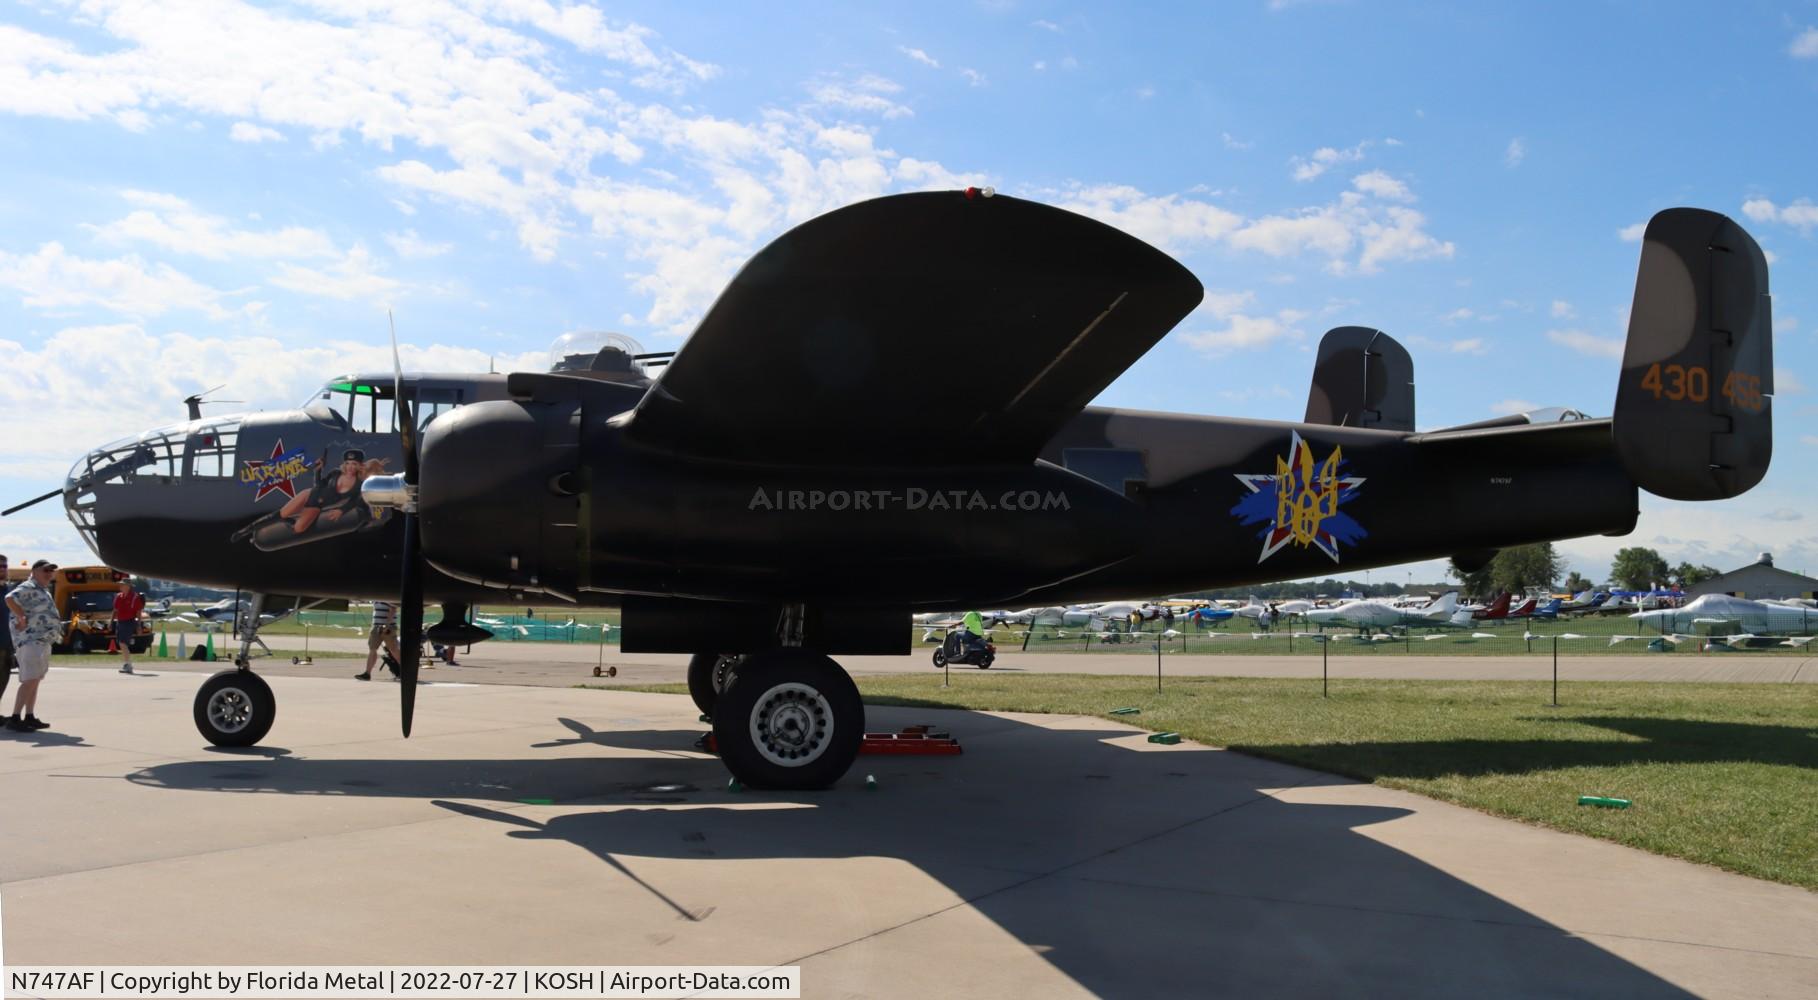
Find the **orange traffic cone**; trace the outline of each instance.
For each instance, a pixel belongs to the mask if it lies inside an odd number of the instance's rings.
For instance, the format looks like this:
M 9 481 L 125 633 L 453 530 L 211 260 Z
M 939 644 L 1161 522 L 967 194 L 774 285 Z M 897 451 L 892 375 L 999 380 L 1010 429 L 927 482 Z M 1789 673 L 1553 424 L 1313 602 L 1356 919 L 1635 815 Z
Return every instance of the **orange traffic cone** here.
M 115 638 L 110 637 L 107 649 L 107 653 L 114 654 L 118 652 Z

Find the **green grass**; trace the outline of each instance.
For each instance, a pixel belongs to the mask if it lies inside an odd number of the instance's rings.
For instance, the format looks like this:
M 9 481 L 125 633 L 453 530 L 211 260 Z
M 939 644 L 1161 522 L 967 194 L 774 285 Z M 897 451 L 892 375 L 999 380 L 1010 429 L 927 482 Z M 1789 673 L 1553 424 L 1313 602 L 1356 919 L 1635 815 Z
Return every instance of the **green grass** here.
M 1255 755 L 1398 788 L 1500 815 L 1811 889 L 1818 889 L 1818 692 L 1807 685 L 1572 682 L 1561 689 L 1562 708 L 1549 707 L 1551 687 L 1543 682 L 1343 680 L 1322 700 L 1319 681 L 1231 678 L 1170 678 L 1163 693 L 1137 678 L 1072 675 L 1001 676 L 968 671 L 943 690 L 938 676 L 896 675 L 856 679 L 868 704 L 1103 716 Z M 1577 806 L 1581 793 L 1633 799 L 1627 811 Z M 1135 705 L 1143 714 L 1112 717 L 1110 708 Z M 681 685 L 647 688 L 680 693 Z

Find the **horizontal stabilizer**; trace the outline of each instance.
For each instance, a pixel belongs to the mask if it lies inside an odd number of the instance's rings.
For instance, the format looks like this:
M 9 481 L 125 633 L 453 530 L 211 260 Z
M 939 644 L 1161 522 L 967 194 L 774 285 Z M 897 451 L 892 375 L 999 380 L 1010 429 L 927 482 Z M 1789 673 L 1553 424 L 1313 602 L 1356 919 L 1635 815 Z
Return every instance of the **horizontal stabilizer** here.
M 1766 257 L 1756 243 L 1737 223 L 1719 213 L 1678 207 L 1656 214 L 1646 228 L 1613 420 L 1614 445 L 1624 470 L 1641 487 L 1666 498 L 1685 500 L 1721 499 L 1745 492 L 1765 476 L 1771 455 L 1772 327 Z
M 1331 329 L 1320 342 L 1305 418 L 1306 423 L 1412 432 L 1414 428 L 1414 373 L 1412 360 L 1407 350 L 1387 334 L 1370 328 L 1353 326 Z

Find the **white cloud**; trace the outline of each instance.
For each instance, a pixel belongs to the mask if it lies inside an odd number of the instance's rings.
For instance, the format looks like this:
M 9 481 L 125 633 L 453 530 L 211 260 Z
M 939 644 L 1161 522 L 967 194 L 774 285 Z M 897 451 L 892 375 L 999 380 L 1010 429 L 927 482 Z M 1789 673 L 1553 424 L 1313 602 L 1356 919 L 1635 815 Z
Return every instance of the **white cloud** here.
M 1808 391 L 1807 387 L 1793 370 L 1777 366 L 1774 370 L 1774 387 L 1776 396 L 1802 395 Z
M 1757 222 L 1776 222 L 1796 228 L 1804 235 L 1810 235 L 1814 228 L 1818 228 L 1818 205 L 1807 198 L 1801 198 L 1783 207 L 1766 198 L 1756 198 L 1744 201 L 1743 212 L 1748 218 Z
M 1255 144 L 1254 141 L 1244 141 L 1236 139 L 1230 132 L 1221 132 L 1221 138 L 1225 148 L 1238 151 L 1247 151 L 1253 148 Z
M 1803 444 L 1818 447 L 1818 435 L 1807 434 L 1801 436 L 1800 439 Z
M 1762 515 L 1762 519 L 1784 522 L 1788 522 L 1802 520 L 1804 515 L 1799 511 L 1789 508 L 1779 508 Z
M 1552 301 L 1550 308 L 1551 317 L 1557 319 L 1570 319 L 1576 315 L 1574 307 L 1569 302 L 1557 299 Z
M 1063 30 L 1061 26 L 1053 22 L 1041 18 L 1031 22 L 1031 26 L 1055 33 L 1062 33 Z
M 974 69 L 961 67 L 958 71 L 961 76 L 967 81 L 970 86 L 977 87 L 984 86 L 988 81 L 984 74 Z
M 1031 69 L 1037 72 L 1042 72 L 1046 70 L 1047 66 L 1047 62 L 1044 60 L 1037 60 L 1032 63 Z
M 1244 222 L 1240 215 L 1205 201 L 1172 195 L 1152 196 L 1127 185 L 1099 185 L 1079 188 L 1061 194 L 1056 203 L 1061 207 L 1093 217 L 1132 234 L 1163 249 L 1178 252 L 1196 244 L 1226 239 Z
M 232 141 L 244 143 L 279 142 L 286 141 L 286 137 L 277 130 L 243 121 L 232 124 L 229 135 Z
M 1413 335 L 1406 338 L 1407 343 L 1411 346 L 1427 350 L 1434 350 L 1457 354 L 1466 354 L 1479 356 L 1487 354 L 1489 350 L 1489 343 L 1482 338 L 1463 338 L 1451 340 L 1438 340 L 1418 335 Z
M 414 229 L 408 229 L 401 233 L 385 233 L 384 238 L 398 256 L 405 259 L 420 259 L 438 256 L 448 253 L 455 247 L 451 242 L 434 242 L 422 239 Z
M 1638 222 L 1619 229 L 1617 235 L 1623 242 L 1639 242 L 1645 234 L 1647 222 Z
M 206 337 L 178 331 L 153 333 L 136 324 L 77 326 L 59 330 L 34 347 L 0 338 L 0 369 L 10 374 L 0 381 L 0 412 L 25 413 L 41 407 L 46 399 L 83 400 L 58 412 L 56 434 L 13 435 L 0 453 L 0 475 L 46 480 L 61 479 L 74 449 L 98 446 L 128 433 L 178 422 L 183 416 L 182 397 L 225 381 L 224 396 L 250 402 L 246 409 L 293 406 L 335 371 L 390 371 L 392 363 L 382 315 L 375 313 L 371 337 L 362 340 L 295 336 L 245 335 Z M 485 372 L 489 359 L 486 350 L 409 342 L 408 327 L 398 352 L 406 369 Z M 545 362 L 540 353 L 499 358 L 500 370 L 542 370 Z
M 936 69 L 940 68 L 941 63 L 922 49 L 904 46 L 898 46 L 898 51 L 915 61 Z
M 1772 320 L 1775 334 L 1787 334 L 1799 330 L 1800 322 L 1797 317 L 1789 315 L 1775 315 Z
M 308 268 L 292 264 L 283 264 L 278 274 L 270 278 L 271 284 L 294 291 L 341 300 L 363 300 L 377 304 L 384 304 L 404 287 L 397 281 L 374 273 L 372 255 L 362 246 L 357 244 L 339 260 L 323 268 Z
M 128 317 L 155 317 L 174 310 L 195 311 L 219 319 L 236 314 L 255 314 L 259 307 L 255 302 L 231 309 L 226 302 L 235 294 L 210 287 L 163 263 L 149 263 L 135 254 L 106 261 L 70 255 L 60 243 L 50 241 L 29 254 L 0 253 L 0 286 L 23 292 L 21 301 L 26 307 L 45 311 L 94 306 Z
M 1128 185 L 1101 185 L 1056 192 L 1051 199 L 1059 206 L 1097 218 L 1174 253 L 1205 243 L 1222 243 L 1235 250 L 1259 252 L 1273 258 L 1311 253 L 1327 257 L 1327 268 L 1335 273 L 1376 271 L 1388 262 L 1452 256 L 1454 244 L 1436 239 L 1425 231 L 1426 217 L 1406 206 L 1381 204 L 1356 191 L 1343 192 L 1336 201 L 1289 214 L 1248 218 L 1207 201 L 1174 195 L 1152 196 Z
M 123 199 L 139 207 L 120 220 L 92 228 L 99 242 L 117 245 L 145 243 L 173 252 L 220 261 L 253 258 L 327 258 L 339 253 L 332 240 L 320 230 L 297 226 L 261 231 L 235 228 L 229 220 L 199 210 L 184 198 L 162 193 L 129 190 L 122 192 Z
M 865 74 L 854 80 L 835 78 L 825 78 L 810 85 L 809 89 L 815 105 L 827 108 L 876 114 L 887 119 L 911 116 L 914 111 L 889 97 L 901 92 L 902 86 L 876 74 Z
M 1623 339 L 1599 337 L 1584 331 L 1573 329 L 1556 329 L 1545 332 L 1548 339 L 1579 353 L 1597 357 L 1605 357 L 1618 359 L 1622 357 L 1625 343 Z
M 1514 168 L 1522 163 L 1527 153 L 1525 138 L 1517 137 L 1510 140 L 1505 150 L 1504 161 L 1507 167 Z
M 1180 339 L 1196 350 L 1216 357 L 1233 351 L 1262 348 L 1282 339 L 1299 339 L 1305 335 L 1292 325 L 1292 320 L 1279 313 L 1276 317 L 1246 315 L 1241 313 L 1230 314 L 1225 329 L 1183 333 Z
M 1255 293 L 1250 291 L 1230 292 L 1213 290 L 1207 291 L 1195 313 L 1202 312 L 1223 320 L 1255 303 Z
M 1305 157 L 1295 156 L 1290 158 L 1291 174 L 1295 181 L 1309 181 L 1321 175 L 1333 166 L 1347 162 L 1354 162 L 1362 159 L 1368 147 L 1373 144 L 1373 140 L 1364 140 L 1355 146 L 1345 149 L 1322 147 Z
M 1789 47 L 1790 54 L 1796 58 L 1818 58 L 1818 27 L 1807 26 L 1794 40 Z
M 1403 182 L 1380 170 L 1375 170 L 1356 176 L 1353 180 L 1353 185 L 1357 190 L 1388 200 L 1411 202 L 1416 200 L 1408 186 Z
M 1509 415 L 1528 412 L 1541 409 L 1540 405 L 1528 400 L 1516 398 L 1508 398 L 1492 404 L 1490 408 L 1491 412 L 1497 415 Z
M 1443 322 L 1452 323 L 1471 319 L 1476 315 L 1474 311 L 1467 307 L 1460 307 L 1446 314 L 1441 318 Z

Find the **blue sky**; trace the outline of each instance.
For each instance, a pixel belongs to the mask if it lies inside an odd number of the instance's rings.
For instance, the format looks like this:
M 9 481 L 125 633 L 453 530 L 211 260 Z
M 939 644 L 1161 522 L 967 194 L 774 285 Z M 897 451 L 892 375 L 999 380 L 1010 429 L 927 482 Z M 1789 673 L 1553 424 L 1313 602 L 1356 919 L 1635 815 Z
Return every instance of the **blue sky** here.
M 1570 565 L 1600 579 L 1625 543 L 1730 569 L 1772 549 L 1780 566 L 1817 572 L 1818 306 L 1808 289 L 1818 260 L 1812 109 L 1818 90 L 1818 4 L 1536 3 L 1456 10 L 1400 3 L 1268 2 L 1101 7 L 1056 3 L 706 5 L 326 0 L 274 5 L 42 1 L 0 9 L 0 403 L 11 416 L 0 453 L 0 497 L 23 498 L 52 487 L 83 448 L 182 416 L 181 397 L 218 383 L 255 409 L 290 406 L 336 369 L 388 367 L 384 309 L 394 309 L 408 366 L 484 368 L 489 357 L 538 366 L 552 338 L 569 329 L 619 329 L 653 349 L 674 348 L 746 256 L 793 223 L 883 192 L 982 184 L 1085 211 L 1161 245 L 1195 270 L 1208 302 L 1104 394 L 1103 404 L 1298 419 L 1318 337 L 1329 326 L 1364 323 L 1390 331 L 1416 355 L 1421 426 L 1440 427 L 1539 404 L 1609 412 L 1642 224 L 1657 209 L 1694 204 L 1737 217 L 1773 255 L 1778 380 L 1776 464 L 1763 486 L 1732 502 L 1694 505 L 1647 499 L 1635 536 L 1562 543 Z M 0 552 L 75 560 L 86 554 L 56 508 L 0 521 Z M 1433 564 L 1378 574 L 1437 578 Z

